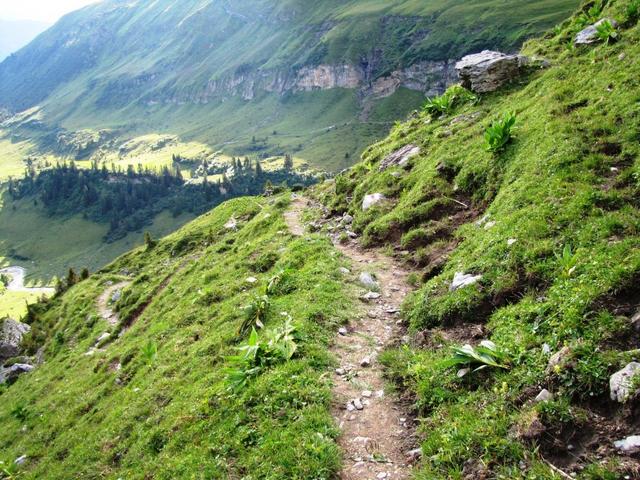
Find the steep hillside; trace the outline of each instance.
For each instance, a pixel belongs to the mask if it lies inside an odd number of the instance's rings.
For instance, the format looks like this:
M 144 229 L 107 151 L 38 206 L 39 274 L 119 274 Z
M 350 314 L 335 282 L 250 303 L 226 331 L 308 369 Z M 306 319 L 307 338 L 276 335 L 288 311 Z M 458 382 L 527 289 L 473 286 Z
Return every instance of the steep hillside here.
M 227 202 L 159 242 L 150 241 L 85 280 L 70 279 L 67 291 L 31 309 L 24 321 L 32 327 L 23 342 L 26 357 L 7 360 L 6 367 L 31 360 L 37 368 L 0 389 L 0 478 L 87 478 L 406 479 L 615 479 L 640 477 L 640 447 L 634 445 L 640 424 L 639 358 L 640 286 L 640 1 L 610 0 L 605 5 L 590 3 L 542 39 L 526 43 L 523 54 L 545 60 L 530 62 L 512 82 L 494 93 L 476 94 L 457 86 L 394 128 L 387 139 L 367 149 L 357 166 L 296 196 L 249 197 Z M 609 17 L 592 45 L 575 46 L 574 37 L 586 26 Z M 381 363 L 390 385 L 381 386 Z
M 577 4 L 577 0 L 534 2 L 510 0 L 513 15 L 503 16 L 504 3 L 491 0 L 440 0 L 427 2 L 360 0 L 319 2 L 248 0 L 236 2 L 203 0 L 138 2 L 108 0 L 68 15 L 33 43 L 0 65 L 0 105 L 15 112 L 43 104 L 47 126 L 59 125 L 71 130 L 111 128 L 130 137 L 135 133 L 155 132 L 181 135 L 219 147 L 232 144 L 232 154 L 248 153 L 250 138 L 281 133 L 268 141 L 271 152 L 298 149 L 303 157 L 334 169 L 342 167 L 326 147 L 337 139 L 359 137 L 362 143 L 387 132 L 388 124 L 417 105 L 420 95 L 410 95 L 410 91 L 436 93 L 453 79 L 452 62 L 462 54 L 486 47 L 513 49 L 524 39 L 557 23 Z M 378 109 L 364 99 L 386 97 L 395 93 L 398 111 L 385 104 Z M 349 140 L 341 155 L 358 153 L 365 144 Z

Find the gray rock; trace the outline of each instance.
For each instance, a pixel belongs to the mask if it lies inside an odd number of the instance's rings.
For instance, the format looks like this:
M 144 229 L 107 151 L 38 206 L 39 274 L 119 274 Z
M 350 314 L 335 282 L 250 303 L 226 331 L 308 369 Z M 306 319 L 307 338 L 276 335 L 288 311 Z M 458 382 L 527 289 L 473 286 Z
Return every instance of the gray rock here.
M 362 210 L 365 211 L 376 205 L 380 204 L 382 202 L 386 199 L 385 195 L 379 193 L 370 194 L 365 196 L 362 203 Z
M 6 382 L 10 382 L 17 379 L 22 374 L 31 372 L 35 368 L 31 365 L 27 364 L 20 364 L 18 363 L 6 368 L 0 368 L 0 385 Z
M 581 31 L 577 34 L 574 41 L 575 45 L 587 45 L 597 43 L 601 41 L 598 37 L 597 32 L 597 28 L 605 22 L 608 21 L 615 27 L 617 28 L 618 24 L 615 20 L 608 18 L 603 18 L 594 24 L 587 27 Z
M 19 466 L 20 466 L 26 463 L 28 456 L 26 455 L 22 455 L 14 460 L 14 463 Z
M 635 453 L 640 451 L 640 435 L 633 435 L 624 439 L 614 442 L 614 446 L 625 453 Z
M 371 365 L 371 361 L 370 357 L 364 357 L 360 362 L 360 366 L 365 368 L 370 366 Z
M 365 390 L 360 394 L 365 398 L 371 398 L 373 394 L 373 392 L 369 390 Z
M 341 327 L 342 328 L 339 328 L 338 332 L 341 336 L 345 336 L 349 333 L 348 332 L 347 328 L 343 327 Z
M 371 290 L 377 290 L 380 286 L 371 273 L 367 272 L 362 272 L 359 276 L 359 282 L 365 287 Z
M 105 332 L 99 336 L 96 340 L 96 344 L 98 344 L 107 339 L 111 336 L 111 334 L 107 332 Z
M 111 300 L 112 303 L 114 303 L 120 300 L 122 296 L 122 291 L 123 290 L 119 289 L 114 292 L 113 293 L 110 300 Z
M 496 90 L 520 76 L 523 67 L 529 63 L 529 58 L 519 55 L 511 55 L 493 51 L 485 50 L 480 53 L 469 55 L 464 57 L 456 64 L 455 68 L 461 80 L 464 87 L 479 93 L 491 92 Z
M 411 158 L 419 154 L 421 150 L 420 151 L 420 147 L 410 144 L 390 154 L 382 160 L 380 164 L 379 171 L 381 172 L 393 166 L 405 166 Z
M 5 319 L 0 326 L 0 362 L 19 355 L 21 350 L 20 346 L 24 335 L 30 331 L 30 326 L 15 320 L 9 319 Z
M 536 397 L 534 401 L 537 403 L 545 402 L 553 400 L 553 394 L 544 388 Z
M 350 215 L 346 213 L 342 216 L 341 223 L 348 225 L 350 225 L 353 221 L 354 220 L 353 216 Z
M 633 327 L 636 332 L 640 332 L 640 308 L 630 319 L 632 327 Z
M 547 369 L 547 373 L 552 373 L 555 368 L 566 364 L 572 353 L 572 348 L 566 346 L 551 356 L 548 363 Z
M 364 409 L 364 405 L 363 404 L 359 398 L 357 398 L 352 401 L 352 402 L 356 410 L 362 410 Z
M 631 362 L 621 370 L 613 374 L 610 379 L 610 395 L 611 399 L 623 403 L 626 401 L 633 392 L 632 389 L 634 382 L 634 377 L 640 374 L 640 363 L 636 362 Z
M 476 275 L 466 274 L 462 272 L 458 272 L 454 274 L 454 278 L 450 286 L 449 290 L 452 292 L 464 287 L 475 284 L 482 279 L 482 275 Z
M 350 270 L 344 267 L 342 267 L 338 270 L 343 274 L 346 275 L 350 274 Z

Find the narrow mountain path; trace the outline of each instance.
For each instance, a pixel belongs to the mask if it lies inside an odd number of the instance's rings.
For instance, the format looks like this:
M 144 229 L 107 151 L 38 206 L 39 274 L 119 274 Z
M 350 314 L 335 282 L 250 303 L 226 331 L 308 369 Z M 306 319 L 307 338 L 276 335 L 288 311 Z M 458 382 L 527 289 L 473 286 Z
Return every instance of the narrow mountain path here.
M 363 272 L 374 274 L 380 288 L 378 292 L 371 292 L 356 300 L 361 306 L 358 318 L 338 333 L 332 351 L 339 361 L 341 366 L 335 372 L 333 415 L 342 432 L 339 443 L 344 453 L 343 469 L 339 477 L 344 480 L 361 480 L 408 479 L 411 472 L 411 455 L 416 453 L 412 421 L 402 408 L 391 396 L 386 394 L 382 367 L 376 357 L 397 337 L 403 333 L 399 313 L 402 302 L 411 289 L 406 280 L 410 272 L 391 258 L 373 250 L 364 250 L 355 242 L 334 245 L 351 260 L 357 275 Z M 305 230 L 301 216 L 310 203 L 307 198 L 297 197 L 284 216 L 290 232 L 297 236 L 304 236 Z
M 132 283 L 129 281 L 123 281 L 109 286 L 99 297 L 97 301 L 97 306 L 100 316 L 112 326 L 116 326 L 119 322 L 119 316 L 110 306 L 111 300 L 115 292 L 120 291 L 124 289 Z

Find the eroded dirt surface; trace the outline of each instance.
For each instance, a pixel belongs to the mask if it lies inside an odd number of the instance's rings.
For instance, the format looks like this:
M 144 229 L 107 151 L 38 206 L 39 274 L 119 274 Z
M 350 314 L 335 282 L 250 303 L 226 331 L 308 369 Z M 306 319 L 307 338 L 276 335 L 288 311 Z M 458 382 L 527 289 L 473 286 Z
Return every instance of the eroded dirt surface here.
M 382 366 L 377 359 L 378 355 L 403 332 L 402 321 L 399 313 L 402 302 L 411 289 L 407 282 L 409 271 L 392 259 L 374 250 L 363 250 L 355 240 L 344 244 L 336 242 L 335 247 L 351 260 L 352 268 L 348 274 L 356 283 L 361 272 L 373 274 L 379 286 L 371 291 L 362 286 L 362 297 L 356 300 L 360 306 L 359 313 L 345 330 L 338 333 L 332 351 L 341 364 L 334 374 L 333 401 L 333 415 L 342 432 L 339 442 L 344 454 L 344 463 L 340 478 L 345 480 L 386 479 L 406 479 L 410 477 L 412 456 L 415 445 L 413 420 L 392 395 L 386 392 Z M 306 233 L 301 219 L 302 212 L 309 206 L 309 201 L 302 197 L 294 199 L 285 219 L 290 230 L 294 235 L 302 236 Z

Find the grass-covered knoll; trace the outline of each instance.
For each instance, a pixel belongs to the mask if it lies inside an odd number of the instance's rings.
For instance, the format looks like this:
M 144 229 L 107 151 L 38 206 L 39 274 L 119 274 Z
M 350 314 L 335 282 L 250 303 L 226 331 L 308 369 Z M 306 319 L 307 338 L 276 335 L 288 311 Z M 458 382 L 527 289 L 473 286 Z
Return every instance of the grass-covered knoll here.
M 230 201 L 149 248 L 139 247 L 44 306 L 34 307 L 28 320 L 34 328 L 26 343 L 33 351 L 44 342 L 46 363 L 14 384 L 0 390 L 0 458 L 7 463 L 26 453 L 29 459 L 19 470 L 19 478 L 242 478 L 331 478 L 340 465 L 340 453 L 334 441 L 337 432 L 329 413 L 330 397 L 328 370 L 332 361 L 326 349 L 331 334 L 352 310 L 338 269 L 343 263 L 326 238 L 315 234 L 302 240 L 290 237 L 282 217 L 288 199 L 244 198 Z M 228 374 L 239 365 L 229 359 L 251 336 L 238 330 L 246 319 L 251 326 L 256 303 L 269 284 L 267 302 L 260 318 L 264 328 L 259 330 L 261 370 L 243 388 L 233 389 Z M 130 280 L 116 305 L 121 322 L 111 328 L 100 316 L 95 302 L 110 284 Z M 272 352 L 265 357 L 265 343 L 290 317 L 296 349 L 290 362 Z M 93 355 L 85 355 L 104 331 L 113 333 Z M 224 227 L 233 217 L 238 231 Z
M 527 43 L 523 53 L 548 59 L 552 66 L 532 73 L 504 90 L 458 106 L 438 118 L 421 111 L 393 130 L 389 138 L 365 151 L 362 162 L 319 194 L 338 211 L 349 210 L 366 244 L 388 243 L 422 273 L 422 285 L 405 307 L 417 345 L 388 353 L 385 360 L 401 386 L 414 392 L 423 427 L 423 466 L 417 478 L 461 478 L 467 474 L 509 478 L 555 478 L 543 458 L 582 478 L 620 478 L 624 471 L 631 479 L 638 475 L 637 460 L 617 453 L 611 442 L 636 433 L 635 399 L 623 406 L 609 400 L 609 376 L 636 356 L 639 343 L 629 320 L 640 304 L 640 158 L 640 71 L 637 60 L 640 50 L 637 1 L 617 0 L 594 14 L 593 2 L 542 40 Z M 508 369 L 487 369 L 458 378 L 455 369 L 440 363 L 454 355 L 449 347 L 475 344 L 490 338 L 508 359 Z M 620 23 L 618 41 L 579 48 L 571 46 L 575 33 L 583 27 L 587 23 L 607 15 Z M 506 143 L 491 151 L 484 136 L 489 126 L 513 111 L 517 120 Z M 380 171 L 380 160 L 409 143 L 422 149 L 407 165 Z M 479 282 L 453 291 L 449 288 L 456 273 L 482 276 Z M 365 194 L 382 193 L 389 199 L 363 213 L 361 203 Z M 530 403 L 543 387 L 551 391 L 556 400 L 536 405 Z M 566 347 L 561 363 L 547 370 L 550 355 Z

